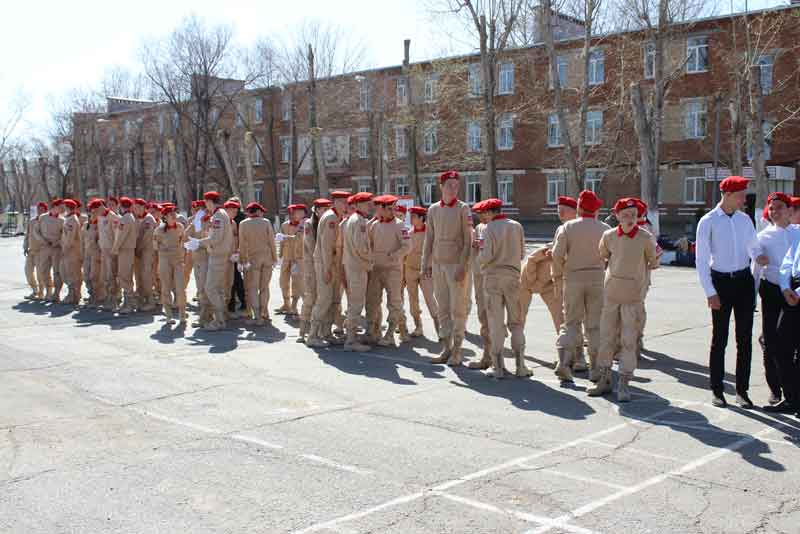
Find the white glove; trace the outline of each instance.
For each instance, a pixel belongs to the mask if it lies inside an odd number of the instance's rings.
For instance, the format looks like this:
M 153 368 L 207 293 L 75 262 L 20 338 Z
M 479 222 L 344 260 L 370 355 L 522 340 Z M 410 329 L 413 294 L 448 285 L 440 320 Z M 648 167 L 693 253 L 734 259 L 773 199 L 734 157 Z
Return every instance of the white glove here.
M 205 210 L 200 210 L 200 211 L 196 213 L 194 217 L 193 222 L 194 227 L 197 232 L 200 232 L 202 228 L 202 219 L 205 215 Z
M 185 242 L 183 246 L 188 251 L 195 251 L 199 249 L 200 245 L 200 243 L 198 239 L 194 238 L 190 238 L 189 241 Z
M 277 233 L 275 236 L 275 239 L 277 243 L 281 243 L 286 237 L 285 235 L 281 233 Z
M 239 260 L 240 256 L 238 252 L 233 254 L 230 257 L 230 261 L 234 263 L 237 263 Z
M 298 274 L 300 270 L 300 267 L 299 263 L 295 263 L 292 267 L 291 269 L 291 273 L 294 274 Z
M 250 270 L 251 266 L 252 266 L 251 262 L 248 262 L 244 264 L 244 269 L 245 271 Z
M 243 273 L 245 269 L 245 265 L 241 264 L 237 264 L 237 270 L 241 273 Z

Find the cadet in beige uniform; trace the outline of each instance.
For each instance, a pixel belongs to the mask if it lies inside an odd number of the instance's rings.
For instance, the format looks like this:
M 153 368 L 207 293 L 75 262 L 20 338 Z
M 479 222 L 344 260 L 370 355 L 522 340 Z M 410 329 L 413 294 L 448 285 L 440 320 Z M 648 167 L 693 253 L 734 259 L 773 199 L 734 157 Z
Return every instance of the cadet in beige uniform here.
M 415 330 L 410 334 L 412 338 L 422 336 L 423 332 L 419 292 L 421 290 L 428 310 L 433 319 L 437 335 L 439 331 L 438 309 L 433 292 L 432 278 L 422 276 L 421 271 L 422 251 L 426 233 L 426 222 L 427 208 L 415 206 L 410 209 L 411 214 L 410 218 L 413 229 L 410 237 L 411 247 L 404 261 L 404 283 L 408 296 L 411 315 L 415 324 Z
M 434 292 L 439 310 L 440 336 L 443 340 L 443 347 L 440 357 L 433 359 L 433 363 L 446 363 L 452 366 L 461 365 L 461 347 L 465 333 L 467 289 L 466 279 L 472 239 L 472 219 L 469 207 L 456 198 L 460 185 L 460 175 L 455 171 L 449 171 L 442 174 L 439 179 L 442 191 L 442 200 L 428 208 L 427 229 L 422 258 L 422 270 L 424 276 L 433 277 Z
M 483 276 L 483 285 L 489 327 L 490 349 L 492 368 L 486 373 L 502 379 L 505 372 L 502 352 L 507 328 L 511 335 L 511 345 L 516 364 L 516 377 L 527 377 L 532 375 L 531 370 L 526 367 L 524 359 L 525 340 L 519 299 L 520 291 L 520 265 L 524 255 L 524 232 L 520 224 L 501 215 L 502 203 L 500 199 L 493 198 L 482 202 L 482 210 L 492 219 L 486 225 L 483 231 L 478 260 Z M 504 323 L 504 310 L 507 319 Z
M 37 270 L 39 277 L 38 284 L 46 289 L 45 301 L 56 303 L 60 302 L 60 294 L 63 283 L 60 270 L 61 256 L 61 236 L 63 229 L 63 220 L 59 215 L 62 199 L 56 199 L 51 204 L 50 210 L 38 217 L 39 222 L 36 227 L 37 237 L 41 245 L 38 261 Z
M 101 284 L 104 288 L 106 298 L 102 305 L 102 309 L 113 310 L 117 309 L 119 296 L 119 287 L 117 281 L 118 265 L 117 256 L 112 253 L 115 237 L 119 222 L 120 216 L 108 207 L 100 215 L 98 219 L 98 244 L 100 251 L 100 270 Z
M 373 199 L 377 212 L 377 218 L 368 227 L 369 245 L 372 254 L 373 266 L 370 274 L 366 297 L 368 322 L 380 321 L 379 316 L 383 292 L 386 292 L 388 319 L 388 327 L 383 337 L 377 341 L 380 346 L 395 346 L 395 332 L 400 325 L 404 314 L 402 306 L 402 269 L 403 261 L 411 247 L 410 235 L 402 222 L 398 221 L 394 213 L 394 206 L 398 199 L 392 195 L 382 195 Z M 380 325 L 373 325 L 367 330 L 380 332 Z M 408 341 L 407 333 L 401 333 L 401 341 Z M 348 314 L 350 305 L 348 300 Z
M 245 299 L 248 306 L 248 323 L 262 326 L 270 320 L 268 304 L 270 293 L 269 288 L 273 267 L 277 260 L 274 231 L 270 222 L 264 216 L 266 210 L 259 203 L 253 202 L 246 206 L 247 218 L 239 223 L 239 264 L 243 269 L 244 280 L 246 295 Z
M 520 302 L 522 314 L 522 321 L 525 325 L 533 294 L 538 294 L 547 307 L 557 334 L 563 321 L 563 310 L 561 302 L 557 299 L 555 288 L 552 278 L 552 259 L 550 253 L 554 244 L 550 243 L 536 249 L 529 254 L 522 264 L 520 279 L 521 288 Z
M 283 305 L 274 311 L 280 314 L 297 315 L 297 303 L 303 291 L 302 256 L 303 252 L 302 243 L 302 232 L 301 223 L 307 211 L 306 205 L 301 204 L 293 204 L 287 207 L 288 219 L 282 223 L 281 228 L 280 256 L 281 262 L 279 282 L 283 298 Z
M 473 283 L 475 299 L 483 347 L 483 352 L 481 360 L 469 363 L 468 367 L 474 369 L 487 369 L 492 366 L 491 347 L 491 342 L 484 287 L 483 273 L 478 258 L 484 230 L 487 223 L 492 220 L 493 214 L 488 213 L 485 208 L 486 202 L 482 201 L 473 205 L 472 212 L 478 215 L 479 223 L 473 230 L 473 235 L 471 255 L 471 272 Z
M 119 311 L 124 314 L 133 311 L 134 289 L 133 273 L 135 260 L 135 251 L 138 234 L 138 227 L 132 209 L 133 201 L 126 197 L 120 197 L 120 205 L 121 215 L 112 250 L 112 255 L 116 255 L 118 260 L 118 284 L 123 293 L 123 304 Z
M 330 194 L 333 201 L 333 207 L 322 215 L 318 225 L 314 255 L 314 261 L 317 286 L 317 300 L 312 312 L 311 327 L 306 345 L 312 347 L 325 347 L 329 343 L 324 339 L 329 337 L 331 326 L 334 320 L 334 314 L 338 312 L 335 301 L 337 288 L 336 280 L 341 278 L 341 263 L 337 255 L 337 241 L 339 237 L 339 225 L 346 209 L 348 193 L 341 191 L 335 191 Z
M 226 295 L 229 288 L 228 279 L 228 271 L 234 249 L 234 236 L 231 226 L 230 218 L 225 210 L 220 208 L 220 195 L 215 190 L 204 194 L 207 212 L 211 214 L 210 225 L 208 236 L 199 240 L 199 244 L 208 251 L 208 266 L 205 284 L 205 291 L 213 311 L 213 322 L 203 327 L 209 330 L 217 330 L 225 328 L 227 305 Z
M 83 246 L 84 260 L 83 264 L 84 280 L 89 296 L 87 305 L 92 308 L 96 308 L 105 301 L 107 297 L 101 274 L 101 253 L 99 245 L 99 219 L 105 208 L 102 199 L 91 199 L 87 206 L 89 213 L 89 221 L 84 225 L 83 238 Z
M 637 347 L 639 334 L 644 316 L 644 289 L 648 281 L 647 272 L 657 265 L 655 244 L 651 234 L 636 224 L 638 210 L 637 199 L 625 197 L 615 204 L 614 210 L 620 223 L 616 229 L 607 230 L 603 235 L 598 247 L 601 257 L 609 262 L 605 277 L 605 287 L 600 332 L 600 347 L 597 363 L 599 377 L 596 386 L 588 391 L 589 396 L 599 396 L 612 391 L 612 376 L 611 369 L 614 357 L 619 346 L 619 381 L 617 391 L 617 400 L 624 403 L 630 400 L 629 383 L 637 366 Z
M 191 279 L 194 269 L 193 251 L 184 250 L 184 281 L 185 279 L 184 287 L 188 288 L 190 279 Z M 204 205 L 203 201 L 195 200 L 191 202 L 190 214 L 188 218 L 182 217 L 186 221 L 179 220 L 185 227 L 185 237 L 197 214 L 203 207 Z
M 26 279 L 32 290 L 31 295 L 24 297 L 29 300 L 39 300 L 44 298 L 45 287 L 41 285 L 38 280 L 42 278 L 37 272 L 38 257 L 42 244 L 38 231 L 39 217 L 48 211 L 48 205 L 44 202 L 37 203 L 37 215 L 30 220 L 23 244 L 23 251 L 26 259 L 25 264 L 25 269 Z
M 193 265 L 199 310 L 199 317 L 197 322 L 192 325 L 196 327 L 204 326 L 212 321 L 212 309 L 206 291 L 206 279 L 208 271 L 208 253 L 205 248 L 200 247 L 191 251 L 191 257 Z M 190 221 L 185 231 L 185 241 L 204 239 L 207 235 L 210 227 L 211 213 L 206 211 L 204 201 L 195 201 L 203 204 L 202 205 L 203 210 L 196 213 L 192 221 Z
M 365 351 L 371 348 L 367 345 L 358 342 L 356 332 L 360 322 L 360 317 L 366 303 L 368 279 L 368 273 L 373 269 L 373 258 L 370 241 L 369 230 L 369 206 L 372 200 L 372 193 L 361 192 L 348 198 L 348 203 L 354 207 L 355 211 L 346 221 L 342 229 L 342 262 L 344 269 L 348 304 L 345 326 L 346 337 L 345 350 L 358 351 Z
M 552 253 L 552 273 L 557 293 L 563 290 L 564 321 L 556 343 L 559 361 L 556 373 L 562 381 L 572 381 L 571 364 L 584 342 L 579 328 L 582 321 L 589 341 L 588 349 L 592 371 L 590 378 L 597 378 L 595 369 L 599 343 L 599 324 L 603 301 L 603 279 L 605 262 L 599 255 L 597 245 L 604 232 L 610 228 L 595 218 L 602 203 L 593 192 L 587 190 L 580 193 L 578 204 L 579 219 L 566 222 L 557 232 Z
M 153 238 L 153 233 L 157 226 L 155 218 L 146 211 L 147 203 L 144 199 L 138 198 L 134 200 L 134 213 L 137 219 L 137 235 L 135 253 L 135 271 L 136 289 L 138 300 L 138 310 L 143 311 L 151 311 L 155 309 L 153 301 L 153 265 L 154 261 Z
M 82 276 L 81 270 L 82 262 L 81 227 L 77 202 L 72 199 L 64 199 L 64 205 L 68 211 L 64 221 L 61 239 L 61 262 L 62 276 L 68 287 L 68 294 L 63 303 L 78 306 L 81 298 Z
M 184 250 L 183 246 L 185 229 L 181 223 L 177 222 L 177 214 L 173 205 L 168 205 L 160 211 L 164 220 L 152 233 L 153 246 L 157 254 L 161 296 L 160 302 L 168 324 L 175 324 L 173 311 L 176 311 L 181 324 L 185 323 L 187 319 L 186 306 L 186 296 L 184 282 Z
M 312 217 L 303 222 L 303 282 L 304 291 L 301 312 L 301 322 L 297 342 L 306 342 L 310 329 L 312 311 L 317 299 L 317 292 L 316 274 L 314 266 L 314 251 L 316 247 L 316 237 L 320 219 L 332 205 L 331 200 L 320 198 L 313 201 Z

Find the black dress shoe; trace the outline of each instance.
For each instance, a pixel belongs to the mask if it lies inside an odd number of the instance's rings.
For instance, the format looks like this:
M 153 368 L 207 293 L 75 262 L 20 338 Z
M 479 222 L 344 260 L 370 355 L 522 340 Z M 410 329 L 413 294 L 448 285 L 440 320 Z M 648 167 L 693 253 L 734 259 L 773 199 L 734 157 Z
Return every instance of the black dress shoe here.
M 712 392 L 712 405 L 716 407 L 727 407 L 727 402 L 722 392 Z
M 753 409 L 754 405 L 747 394 L 748 393 L 739 393 L 736 397 L 736 401 L 739 406 L 744 409 Z
M 763 411 L 769 413 L 781 413 L 786 414 L 793 413 L 797 410 L 792 404 L 785 400 L 775 405 L 768 405 L 763 407 Z

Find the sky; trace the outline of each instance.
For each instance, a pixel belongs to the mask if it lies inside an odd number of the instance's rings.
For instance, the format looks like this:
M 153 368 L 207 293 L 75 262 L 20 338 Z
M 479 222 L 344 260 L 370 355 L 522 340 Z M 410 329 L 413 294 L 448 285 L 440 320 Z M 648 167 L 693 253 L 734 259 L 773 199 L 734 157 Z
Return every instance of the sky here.
M 96 86 L 108 68 L 117 65 L 139 71 L 138 51 L 143 40 L 168 34 L 186 16 L 193 13 L 212 23 L 227 23 L 233 26 L 237 43 L 252 44 L 260 35 L 279 39 L 305 19 L 312 18 L 343 26 L 360 37 L 365 44 L 369 66 L 397 65 L 402 62 L 404 39 L 411 38 L 411 61 L 426 59 L 454 49 L 449 37 L 441 28 L 441 21 L 433 21 L 429 8 L 437 0 L 296 0 L 292 2 L 273 0 L 142 0 L 127 3 L 92 0 L 24 0 L 3 5 L 3 29 L 0 33 L 0 50 L 4 51 L 0 65 L 0 121 L 14 99 L 22 96 L 28 103 L 25 119 L 17 135 L 41 134 L 45 131 L 53 100 L 70 89 Z M 786 5 L 788 0 L 749 0 L 749 9 Z M 743 6 L 745 0 L 725 0 L 726 5 L 732 1 Z

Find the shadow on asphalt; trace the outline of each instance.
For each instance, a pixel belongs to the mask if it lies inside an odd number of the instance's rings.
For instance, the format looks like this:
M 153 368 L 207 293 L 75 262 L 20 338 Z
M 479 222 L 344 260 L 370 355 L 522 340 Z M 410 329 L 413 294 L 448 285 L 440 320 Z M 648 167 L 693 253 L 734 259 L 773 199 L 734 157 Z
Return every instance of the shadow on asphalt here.
M 688 361 L 678 359 L 666 354 L 646 349 L 642 349 L 642 358 L 639 360 L 638 367 L 644 369 L 653 369 L 675 378 L 679 383 L 706 390 L 709 390 L 709 370 L 708 366 Z M 725 372 L 724 379 L 728 391 L 733 391 L 731 388 L 735 389 L 735 376 Z

